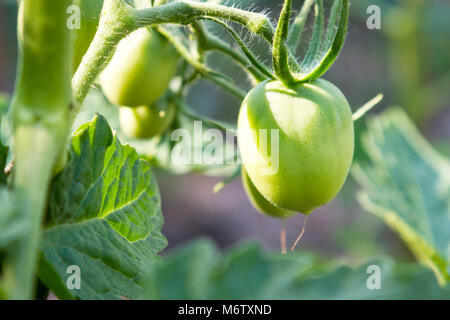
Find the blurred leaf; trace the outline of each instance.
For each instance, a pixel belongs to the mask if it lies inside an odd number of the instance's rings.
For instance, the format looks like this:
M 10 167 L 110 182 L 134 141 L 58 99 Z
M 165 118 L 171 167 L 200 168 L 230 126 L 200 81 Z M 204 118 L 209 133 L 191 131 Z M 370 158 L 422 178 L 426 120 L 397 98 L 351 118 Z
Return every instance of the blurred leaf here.
M 355 164 L 353 174 L 364 188 L 358 197 L 363 208 L 379 217 L 399 234 L 420 262 L 430 267 L 436 274 L 442 285 L 449 279 L 450 247 L 450 163 L 435 151 L 420 134 L 401 109 L 394 108 L 371 120 L 368 124 L 368 131 L 363 138 L 363 146 L 370 159 L 370 164 L 362 162 Z
M 4 171 L 6 165 L 8 154 L 8 149 L 7 147 L 3 145 L 2 140 L 3 140 L 1 132 L 2 130 L 2 124 L 4 116 L 4 114 L 6 111 L 8 103 L 8 99 L 7 98 L 4 94 L 0 93 L 0 185 L 8 183 L 7 182 L 6 175 Z
M 140 159 L 132 147 L 121 144 L 102 116 L 96 116 L 94 120 L 80 127 L 72 139 L 69 163 L 63 171 L 53 182 L 50 195 L 47 226 L 44 232 L 41 247 L 41 261 L 40 278 L 59 298 L 101 299 L 138 298 L 142 296 L 143 266 L 161 261 L 157 254 L 166 246 L 166 240 L 160 232 L 163 223 L 158 186 L 148 163 Z M 81 290 L 69 290 L 65 284 L 68 275 L 65 270 L 72 265 L 78 265 L 81 270 Z
M 0 185 L 6 185 L 7 181 L 7 178 L 4 169 L 5 169 L 8 155 L 8 148 L 3 145 L 1 139 L 0 140 Z
M 325 263 L 313 254 L 298 251 L 285 255 L 266 252 L 255 243 L 247 243 L 234 248 L 222 255 L 209 240 L 197 240 L 170 254 L 166 259 L 166 263 L 154 267 L 151 272 L 152 280 L 149 284 L 149 298 L 154 299 L 450 299 L 450 292 L 439 287 L 432 272 L 418 265 L 404 264 L 395 265 L 389 258 L 375 259 L 355 269 L 345 266 L 331 268 L 329 263 Z M 367 282 L 370 276 L 368 266 L 377 266 L 380 272 L 380 290 L 368 289 Z
M 236 127 L 226 122 L 212 120 L 197 114 L 183 103 L 179 103 L 177 116 L 170 130 L 161 137 L 146 140 L 140 139 L 132 139 L 126 136 L 120 128 L 117 106 L 111 104 L 99 90 L 92 90 L 85 102 L 81 112 L 77 117 L 75 125 L 80 125 L 93 117 L 97 112 L 106 118 L 121 141 L 132 145 L 137 151 L 139 155 L 149 160 L 153 166 L 161 168 L 173 174 L 183 174 L 194 172 L 215 176 L 226 176 L 232 173 L 238 165 L 238 150 L 232 141 L 228 141 L 225 134 L 221 134 L 222 139 L 215 139 L 206 133 L 208 129 L 215 129 L 211 133 L 216 133 L 218 138 L 219 131 L 229 130 L 230 134 Z M 217 155 L 224 155 L 219 163 L 208 163 L 203 155 L 209 155 L 213 158 Z M 184 154 L 187 159 L 180 158 Z
M 30 226 L 28 222 L 29 220 L 24 214 L 25 210 L 20 210 L 20 203 L 19 199 L 16 193 L 3 187 L 0 187 L 0 248 L 4 248 L 11 242 L 19 238 L 25 234 L 28 230 Z
M 11 130 L 9 120 L 9 103 L 10 99 L 9 96 L 5 93 L 1 93 L 0 91 L 0 159 L 2 150 L 1 152 L 2 145 L 5 146 L 10 146 Z
M 165 259 L 165 263 L 154 267 L 152 271 L 152 280 L 149 284 L 149 298 L 156 299 L 269 299 L 286 284 L 297 276 L 311 272 L 312 267 L 318 265 L 317 258 L 309 254 L 295 254 L 286 256 L 269 254 L 263 251 L 257 244 L 251 243 L 235 248 L 223 257 L 209 239 L 193 242 L 174 252 Z
M 9 97 L 6 93 L 0 92 L 0 114 L 3 114 L 6 110 L 9 103 Z
M 224 122 L 214 121 L 198 115 L 186 106 L 180 105 L 176 120 L 174 126 L 163 136 L 161 141 L 156 147 L 156 152 L 152 158 L 152 163 L 174 174 L 183 174 L 191 172 L 196 172 L 213 176 L 226 176 L 233 173 L 238 166 L 238 160 L 239 158 L 238 149 L 235 143 L 235 127 Z
M 291 299 L 295 296 L 297 299 L 352 300 L 395 300 L 450 299 L 450 291 L 443 289 L 438 285 L 432 272 L 422 266 L 413 264 L 395 264 L 391 259 L 383 258 L 370 260 L 370 261 L 355 269 L 345 266 L 340 267 L 320 277 L 311 277 L 304 279 L 300 278 L 280 293 L 280 299 Z M 371 268 L 377 268 L 380 272 L 380 289 L 368 289 L 367 282 L 372 275 Z

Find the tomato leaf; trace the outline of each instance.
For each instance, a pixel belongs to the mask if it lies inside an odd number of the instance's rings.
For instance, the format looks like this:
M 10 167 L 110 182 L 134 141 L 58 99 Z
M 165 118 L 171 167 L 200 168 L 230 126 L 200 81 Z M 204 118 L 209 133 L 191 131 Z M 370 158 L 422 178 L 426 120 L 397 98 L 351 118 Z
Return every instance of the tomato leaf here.
M 72 139 L 69 162 L 61 174 L 54 180 L 51 188 L 47 226 L 44 232 L 41 247 L 41 256 L 40 279 L 61 298 L 100 299 L 139 298 L 142 293 L 142 266 L 159 262 L 158 253 L 166 246 L 166 240 L 160 231 L 163 221 L 157 184 L 148 163 L 140 159 L 134 149 L 127 145 L 122 145 L 102 116 L 96 116 L 92 121 L 80 127 L 74 134 Z M 67 268 L 73 265 L 79 266 L 81 273 L 81 289 L 70 290 L 66 285 L 68 277 Z
M 264 251 L 255 243 L 244 244 L 223 255 L 219 251 L 210 240 L 204 239 L 190 243 L 166 257 L 164 265 L 156 266 L 149 273 L 153 275 L 148 285 L 148 298 L 153 299 L 257 299 L 274 297 L 285 283 L 293 280 L 297 276 L 312 271 L 312 267 L 317 265 L 317 258 L 309 254 L 295 254 L 287 256 L 275 255 L 273 256 Z
M 20 210 L 20 204 L 23 202 L 19 200 L 19 196 L 13 191 L 0 186 L 0 248 L 5 248 L 8 244 L 24 235 L 29 229 L 29 220 L 25 215 L 26 210 Z
M 285 255 L 265 251 L 258 244 L 250 243 L 242 244 L 223 254 L 208 240 L 197 240 L 169 254 L 165 260 L 165 264 L 155 266 L 148 271 L 152 276 L 148 284 L 148 299 L 223 299 L 227 300 L 252 299 L 408 299 L 450 299 L 450 291 L 441 289 L 435 280 L 432 272 L 418 264 L 395 264 L 390 258 L 381 258 L 373 259 L 356 268 L 325 262 L 314 254 L 298 251 Z M 372 267 L 379 270 L 380 290 L 370 289 L 367 284 L 372 274 Z
M 356 164 L 353 171 L 354 176 L 364 188 L 360 193 L 358 197 L 363 208 L 383 219 L 385 223 L 397 232 L 415 255 L 419 261 L 428 266 L 434 271 L 441 285 L 449 280 L 450 252 L 450 185 L 450 162 L 437 153 L 421 135 L 401 109 L 391 109 L 382 115 L 371 120 L 368 125 L 369 129 L 363 139 L 363 146 L 370 159 L 370 163 L 361 162 Z

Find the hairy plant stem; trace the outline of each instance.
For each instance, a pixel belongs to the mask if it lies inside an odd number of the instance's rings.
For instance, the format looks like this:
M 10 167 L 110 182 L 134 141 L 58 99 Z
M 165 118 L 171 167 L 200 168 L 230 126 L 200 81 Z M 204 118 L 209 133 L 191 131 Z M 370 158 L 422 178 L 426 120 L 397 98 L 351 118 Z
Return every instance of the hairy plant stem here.
M 23 20 L 19 22 L 22 31 L 21 48 L 15 92 L 12 107 L 14 134 L 14 189 L 20 200 L 20 208 L 30 221 L 30 228 L 26 234 L 8 247 L 4 269 L 4 282 L 6 283 L 9 299 L 30 299 L 33 295 L 34 283 L 43 215 L 45 211 L 49 186 L 53 168 L 64 147 L 68 137 L 70 126 L 70 108 L 72 99 L 70 83 L 71 65 L 71 49 L 70 34 L 66 24 L 66 11 L 71 2 L 70 0 L 22 0 Z
M 247 71 L 248 75 L 252 77 L 253 83 L 258 83 L 268 78 L 254 66 L 242 52 L 237 51 L 231 46 L 226 42 L 221 39 L 210 33 L 200 21 L 195 21 L 197 22 L 192 23 L 192 28 L 195 32 L 198 43 L 199 48 L 202 52 L 213 51 L 217 51 L 222 53 L 230 57 L 234 60 L 243 68 Z
M 161 34 L 167 38 L 168 40 L 183 58 L 192 66 L 204 77 L 214 82 L 235 97 L 240 100 L 244 100 L 246 93 L 236 86 L 233 81 L 226 76 L 215 71 L 209 68 L 190 54 L 187 48 L 183 44 L 175 35 L 165 28 L 159 27 L 158 30 Z
M 218 19 L 210 17 L 204 18 L 205 19 L 213 21 L 221 26 L 227 30 L 238 43 L 241 49 L 245 56 L 251 63 L 252 67 L 262 74 L 262 78 L 259 79 L 259 81 L 263 81 L 269 79 L 274 79 L 275 77 L 267 67 L 256 58 L 256 57 L 245 44 L 239 35 L 226 23 Z

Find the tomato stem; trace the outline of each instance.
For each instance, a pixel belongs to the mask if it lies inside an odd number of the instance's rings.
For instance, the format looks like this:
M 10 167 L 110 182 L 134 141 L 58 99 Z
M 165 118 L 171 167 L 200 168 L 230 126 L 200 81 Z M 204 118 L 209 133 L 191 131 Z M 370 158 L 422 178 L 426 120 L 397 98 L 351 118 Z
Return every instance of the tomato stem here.
M 276 75 L 284 84 L 288 85 L 296 81 L 291 71 L 289 64 L 289 51 L 285 43 L 287 39 L 289 31 L 289 21 L 291 13 L 292 7 L 292 0 L 285 0 L 280 16 L 273 41 L 273 65 Z
M 238 43 L 240 45 L 241 49 L 248 60 L 257 71 L 261 75 L 257 80 L 261 81 L 269 79 L 275 79 L 275 77 L 269 69 L 263 63 L 259 61 L 253 53 L 248 49 L 243 40 L 239 36 L 229 25 L 222 21 L 218 19 L 210 17 L 206 17 L 202 19 L 210 20 L 215 22 L 225 28 L 232 36 Z
M 22 32 L 18 73 L 12 107 L 14 134 L 14 189 L 20 200 L 19 209 L 28 216 L 30 227 L 27 233 L 8 247 L 4 270 L 5 281 L 10 299 L 28 299 L 32 298 L 42 223 L 53 166 L 63 150 L 69 134 L 70 126 L 69 117 L 72 101 L 70 81 L 71 69 L 71 39 L 69 30 L 66 26 L 66 11 L 71 2 L 70 0 L 22 0 L 23 18 L 20 22 Z

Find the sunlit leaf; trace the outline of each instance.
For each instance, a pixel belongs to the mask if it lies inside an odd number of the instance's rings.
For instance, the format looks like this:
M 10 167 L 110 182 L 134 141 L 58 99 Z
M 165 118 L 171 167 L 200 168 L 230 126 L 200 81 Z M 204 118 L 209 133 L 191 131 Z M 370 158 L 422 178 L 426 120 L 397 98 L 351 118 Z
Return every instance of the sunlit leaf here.
M 132 147 L 121 144 L 102 116 L 96 116 L 94 120 L 80 127 L 73 136 L 69 163 L 53 183 L 50 194 L 48 219 L 41 245 L 41 256 L 40 279 L 61 298 L 101 299 L 138 298 L 142 296 L 143 266 L 159 262 L 158 253 L 166 246 L 166 240 L 160 231 L 163 223 L 158 186 L 148 163 L 140 159 Z M 70 290 L 66 285 L 68 266 L 77 265 L 81 271 L 81 289 Z
M 394 108 L 377 117 L 373 118 L 369 123 L 369 128 L 363 140 L 363 146 L 370 159 L 370 163 L 361 162 L 356 164 L 353 171 L 355 177 L 363 187 L 358 197 L 363 208 L 379 217 L 399 234 L 420 262 L 430 267 L 436 274 L 442 285 L 449 280 L 450 252 L 450 162 L 437 153 L 421 135 L 401 109 Z

